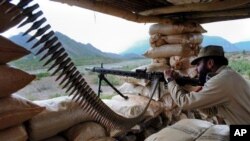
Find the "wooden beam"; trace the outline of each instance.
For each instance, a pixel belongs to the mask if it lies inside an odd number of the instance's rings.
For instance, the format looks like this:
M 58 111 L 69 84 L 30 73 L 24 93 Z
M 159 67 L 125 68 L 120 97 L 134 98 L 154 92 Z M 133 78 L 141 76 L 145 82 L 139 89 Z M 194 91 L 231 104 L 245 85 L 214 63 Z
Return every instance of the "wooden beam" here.
M 54 1 L 63 3 L 67 3 L 67 4 L 76 6 L 99 12 L 110 15 L 118 17 L 131 21 L 139 23 L 171 23 L 174 22 L 170 20 L 165 18 L 161 18 L 156 16 L 144 16 L 136 14 L 126 10 L 114 7 L 111 6 L 102 1 L 86 0 L 51 0 Z
M 212 17 L 210 18 L 217 17 L 225 17 L 240 16 L 249 16 L 250 18 L 250 7 L 248 8 L 234 9 L 230 10 L 220 11 L 207 12 L 203 13 L 204 12 L 195 13 L 184 15 L 183 16 L 184 18 L 189 19 L 203 18 L 207 18 Z
M 156 15 L 169 14 L 182 12 L 186 12 L 203 11 L 216 11 L 229 9 L 241 6 L 245 4 L 250 3 L 250 0 L 225 0 L 223 1 L 218 1 L 207 3 L 200 3 L 181 5 L 171 6 L 160 8 L 153 9 L 140 12 L 139 11 L 139 15 L 148 16 Z
M 239 16 L 225 17 L 218 17 L 220 18 L 216 17 L 204 18 L 192 19 L 187 20 L 190 22 L 196 22 L 202 24 L 216 22 L 226 21 L 233 20 L 244 19 L 249 18 L 249 15 L 245 16 Z

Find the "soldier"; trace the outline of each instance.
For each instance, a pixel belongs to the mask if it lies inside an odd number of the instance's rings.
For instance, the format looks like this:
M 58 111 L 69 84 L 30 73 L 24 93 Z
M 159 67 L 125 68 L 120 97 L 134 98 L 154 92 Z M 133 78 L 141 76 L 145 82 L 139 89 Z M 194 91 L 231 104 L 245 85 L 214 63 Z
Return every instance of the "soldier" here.
M 236 124 L 250 124 L 250 84 L 239 74 L 226 65 L 228 65 L 228 61 L 224 54 L 223 47 L 214 45 L 210 45 L 201 49 L 198 55 L 190 64 L 195 65 L 198 72 L 200 81 L 204 83 L 203 87 L 200 91 L 196 92 L 187 92 L 180 87 L 174 79 L 174 71 L 170 69 L 165 71 L 164 74 L 165 79 L 168 83 L 168 88 L 172 97 L 177 105 L 185 110 L 192 109 L 198 109 L 211 116 L 218 116 L 224 119 L 227 125 Z

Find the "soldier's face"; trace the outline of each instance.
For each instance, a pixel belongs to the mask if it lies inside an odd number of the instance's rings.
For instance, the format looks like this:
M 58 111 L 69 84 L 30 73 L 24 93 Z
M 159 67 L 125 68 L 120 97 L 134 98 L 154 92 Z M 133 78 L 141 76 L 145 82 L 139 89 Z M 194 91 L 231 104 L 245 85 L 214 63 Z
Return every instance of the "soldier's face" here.
M 206 81 L 206 77 L 209 72 L 211 72 L 211 71 L 208 66 L 207 61 L 208 60 L 202 59 L 197 63 L 196 67 L 198 74 L 199 79 L 202 84 L 204 84 Z

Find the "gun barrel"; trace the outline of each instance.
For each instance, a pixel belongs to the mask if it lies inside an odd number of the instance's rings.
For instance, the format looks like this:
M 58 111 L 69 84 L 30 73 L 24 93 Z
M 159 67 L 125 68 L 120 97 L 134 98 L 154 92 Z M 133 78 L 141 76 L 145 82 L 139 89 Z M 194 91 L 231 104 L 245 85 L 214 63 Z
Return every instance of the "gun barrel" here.
M 94 67 L 91 69 L 86 69 L 86 70 L 99 73 L 104 74 L 109 74 L 123 76 L 129 77 L 133 77 L 141 79 L 148 79 L 147 76 L 148 75 L 144 72 L 138 71 L 140 72 L 135 71 L 137 72 L 131 71 L 116 70 L 114 69 L 107 69 L 100 67 Z
M 107 69 L 100 67 L 93 67 L 92 69 L 86 68 L 86 70 L 99 73 L 102 74 L 108 74 L 122 76 L 129 77 L 133 77 L 139 79 L 143 79 L 150 80 L 157 79 L 162 82 L 166 82 L 164 76 L 163 72 L 146 72 L 146 70 L 138 69 L 135 71 L 127 71 L 111 69 Z M 178 84 L 181 85 L 190 84 L 195 86 L 196 85 L 201 85 L 200 81 L 197 79 L 192 78 L 188 77 L 179 77 L 175 79 Z

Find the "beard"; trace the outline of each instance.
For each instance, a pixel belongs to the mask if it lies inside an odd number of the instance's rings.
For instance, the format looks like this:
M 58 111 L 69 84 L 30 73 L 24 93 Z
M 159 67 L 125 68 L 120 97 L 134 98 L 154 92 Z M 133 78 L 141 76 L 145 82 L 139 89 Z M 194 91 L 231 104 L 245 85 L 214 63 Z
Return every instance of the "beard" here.
M 212 71 L 207 68 L 205 66 L 199 73 L 199 78 L 198 78 L 201 84 L 204 85 L 207 80 L 207 74 L 211 72 Z

